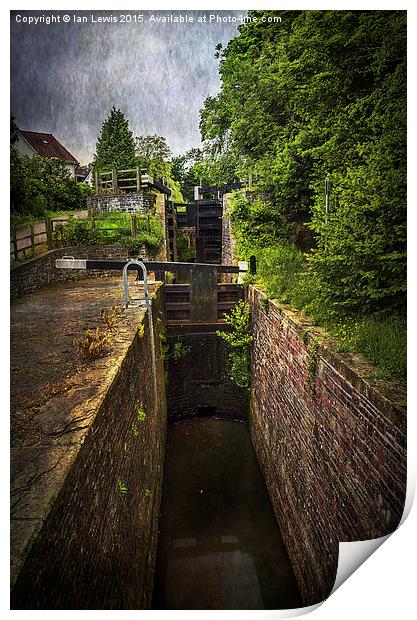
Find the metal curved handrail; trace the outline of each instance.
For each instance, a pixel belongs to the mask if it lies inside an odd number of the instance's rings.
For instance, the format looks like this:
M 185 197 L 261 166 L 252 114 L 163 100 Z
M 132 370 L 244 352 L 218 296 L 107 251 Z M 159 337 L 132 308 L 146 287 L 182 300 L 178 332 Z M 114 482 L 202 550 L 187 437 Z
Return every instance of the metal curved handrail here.
M 128 270 L 129 266 L 136 265 L 142 269 L 143 273 L 143 278 L 146 310 L 148 311 L 148 316 L 150 336 L 152 361 L 155 397 L 155 406 L 157 406 L 158 400 L 157 378 L 156 367 L 155 340 L 153 327 L 152 310 L 151 300 L 149 299 L 149 295 L 147 279 L 147 270 L 143 262 L 138 260 L 132 259 L 125 264 L 123 268 L 123 275 L 124 293 L 125 307 L 127 308 L 129 304 L 129 293 Z

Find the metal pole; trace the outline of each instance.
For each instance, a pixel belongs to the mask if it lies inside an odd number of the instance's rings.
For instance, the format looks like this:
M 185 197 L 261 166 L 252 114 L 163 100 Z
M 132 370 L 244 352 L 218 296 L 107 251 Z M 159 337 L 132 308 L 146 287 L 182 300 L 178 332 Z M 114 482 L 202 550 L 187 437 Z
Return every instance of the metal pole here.
M 129 294 L 128 271 L 129 265 L 137 265 L 143 270 L 143 276 L 145 300 L 145 304 L 148 315 L 149 329 L 150 333 L 151 351 L 154 384 L 155 398 L 155 408 L 157 405 L 157 386 L 156 363 L 155 347 L 151 301 L 149 297 L 147 278 L 147 270 L 143 262 L 138 260 L 130 260 L 125 265 L 123 269 L 124 298 L 125 302 L 125 306 L 127 309 L 129 302 Z

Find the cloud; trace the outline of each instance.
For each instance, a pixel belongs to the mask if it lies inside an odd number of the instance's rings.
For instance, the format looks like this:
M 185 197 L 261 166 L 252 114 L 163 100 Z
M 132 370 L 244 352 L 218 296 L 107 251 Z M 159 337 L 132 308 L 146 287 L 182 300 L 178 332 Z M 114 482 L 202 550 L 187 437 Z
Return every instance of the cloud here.
M 157 134 L 165 136 L 175 154 L 200 144 L 199 124 L 199 112 L 206 97 L 217 93 L 220 85 L 214 47 L 218 42 L 224 45 L 237 34 L 237 23 L 197 23 L 198 17 L 208 16 L 210 12 L 190 11 L 143 11 L 144 23 L 120 23 L 121 11 L 26 11 L 13 11 L 11 15 L 11 109 L 19 127 L 27 130 L 51 132 L 83 163 L 91 161 L 101 124 L 113 105 L 120 108 L 128 118 L 132 131 L 137 135 Z M 195 23 L 154 23 L 149 21 L 151 14 L 158 16 L 193 16 Z M 52 15 L 60 16 L 60 23 L 45 23 L 29 24 L 16 21 L 25 17 L 48 17 Z M 117 23 L 92 23 L 92 15 L 118 18 Z M 244 15 L 243 11 L 215 12 L 222 16 Z M 87 18 L 87 23 L 74 23 L 77 17 Z M 62 18 L 67 13 L 71 19 L 70 23 L 63 23 Z

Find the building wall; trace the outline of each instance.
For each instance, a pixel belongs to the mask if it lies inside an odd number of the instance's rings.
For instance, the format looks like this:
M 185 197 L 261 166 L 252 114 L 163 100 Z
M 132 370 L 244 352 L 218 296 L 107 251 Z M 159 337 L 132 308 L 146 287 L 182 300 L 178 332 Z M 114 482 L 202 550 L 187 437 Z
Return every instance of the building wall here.
M 330 341 L 316 344 L 321 334 L 297 313 L 273 301 L 262 301 L 263 293 L 249 286 L 248 299 L 252 307 L 253 344 L 252 361 L 253 390 L 249 417 L 250 431 L 275 512 L 281 528 L 305 604 L 312 604 L 326 598 L 332 589 L 337 570 L 339 541 L 365 540 L 384 536 L 396 528 L 402 516 L 406 487 L 406 418 L 403 387 L 365 378 L 372 370 L 357 357 L 333 352 Z
M 14 146 L 16 150 L 21 157 L 32 157 L 36 155 L 36 151 L 30 146 L 26 140 L 24 140 L 18 133 L 18 138 Z
M 141 609 L 150 607 L 152 595 L 157 543 L 158 518 L 161 498 L 166 431 L 166 403 L 163 364 L 160 351 L 156 346 L 157 391 L 155 395 L 151 362 L 143 362 L 150 359 L 150 339 L 149 322 L 145 318 L 120 362 L 111 384 L 103 384 L 102 397 L 78 453 L 20 572 L 12 592 L 11 609 Z M 153 322 L 156 342 L 164 328 L 163 294 L 160 287 L 153 301 Z M 137 422 L 135 407 L 139 402 L 147 417 Z M 120 481 L 127 487 L 125 491 L 120 490 Z
M 26 140 L 24 140 L 18 133 L 18 138 L 14 146 L 16 150 L 21 157 L 32 157 L 37 154 L 35 150 L 30 146 Z M 75 178 L 75 172 L 76 166 L 73 164 L 65 164 L 70 174 L 71 178 Z

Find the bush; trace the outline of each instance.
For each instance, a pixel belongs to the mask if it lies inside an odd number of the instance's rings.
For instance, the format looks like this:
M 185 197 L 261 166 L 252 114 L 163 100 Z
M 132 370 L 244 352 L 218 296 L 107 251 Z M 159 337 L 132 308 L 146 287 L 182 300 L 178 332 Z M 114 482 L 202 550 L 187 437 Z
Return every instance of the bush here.
M 93 245 L 97 243 L 99 239 L 98 232 L 92 228 L 91 223 L 87 220 L 70 219 L 67 223 L 57 226 L 55 235 L 56 239 L 60 239 L 69 245 Z
M 122 236 L 120 239 L 121 244 L 127 249 L 130 255 L 135 256 L 139 255 L 144 246 L 148 252 L 150 256 L 155 256 L 159 250 L 161 244 L 158 238 L 150 233 L 146 232 L 139 232 L 136 237 Z
M 94 191 L 88 185 L 79 183 L 71 177 L 67 166 L 63 161 L 56 159 L 49 159 L 38 156 L 30 158 L 22 158 L 17 155 L 16 151 L 12 148 L 11 153 L 11 212 L 15 214 L 27 214 L 37 217 L 45 216 L 47 211 L 69 210 L 86 209 L 86 198 Z
M 251 384 L 250 351 L 250 345 L 252 341 L 252 337 L 250 334 L 250 307 L 248 303 L 240 300 L 230 312 L 224 316 L 225 321 L 231 328 L 230 333 L 217 331 L 217 336 L 224 340 L 228 346 L 228 367 L 231 379 L 239 388 L 249 389 Z

